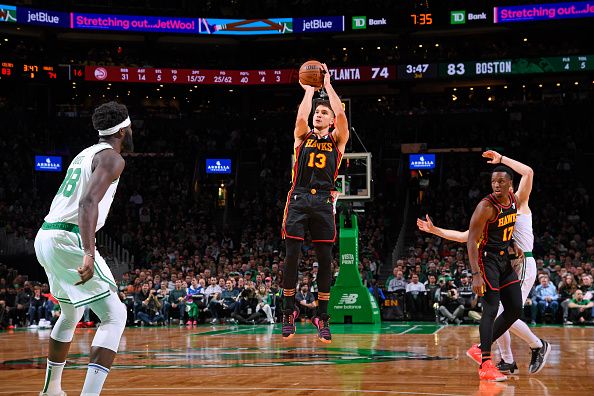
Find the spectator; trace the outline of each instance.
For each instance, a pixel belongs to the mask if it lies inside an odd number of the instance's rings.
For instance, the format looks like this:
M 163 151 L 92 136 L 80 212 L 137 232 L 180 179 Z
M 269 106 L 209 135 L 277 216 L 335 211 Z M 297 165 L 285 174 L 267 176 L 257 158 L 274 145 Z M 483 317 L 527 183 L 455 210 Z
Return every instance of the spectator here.
M 168 320 L 170 317 L 170 309 L 178 309 L 179 313 L 179 324 L 183 325 L 184 321 L 185 307 L 186 309 L 185 302 L 186 291 L 182 288 L 182 284 L 181 280 L 176 280 L 174 284 L 174 289 L 170 291 L 168 299 L 167 312 L 164 316 Z
M 579 288 L 574 294 L 572 298 L 569 303 L 569 319 L 572 324 L 583 324 L 591 322 L 592 318 L 592 310 L 594 306 L 594 302 L 584 298 L 584 293 Z
M 549 283 L 549 277 L 543 274 L 540 278 L 540 285 L 535 288 L 532 300 L 531 311 L 531 323 L 536 325 L 537 313 L 544 319 L 544 315 L 547 310 L 550 310 L 554 321 L 557 316 L 558 306 L 559 308 L 558 298 L 559 298 L 556 287 Z
M 45 307 L 46 299 L 41 293 L 41 288 L 35 285 L 33 291 L 34 293 L 30 300 L 28 314 L 30 324 L 29 328 L 37 328 L 41 319 L 45 320 Z
M 384 294 L 382 288 L 377 285 L 377 281 L 374 277 L 370 280 L 370 284 L 368 288 L 369 292 L 373 295 L 379 307 L 382 307 L 386 298 Z
M 148 292 L 148 298 L 142 301 L 142 305 L 138 313 L 138 317 L 144 324 L 153 326 L 160 323 L 162 324 L 164 322 L 164 318 L 161 313 L 161 303 L 154 289 L 150 289 Z M 145 286 L 143 284 L 143 290 L 145 290 Z M 148 287 L 147 283 L 144 284 Z
M 271 307 L 272 297 L 270 293 L 267 289 L 265 285 L 261 284 L 258 288 L 256 295 L 257 300 L 258 298 L 258 303 L 256 308 L 256 312 L 262 311 L 266 316 L 267 322 L 270 324 L 275 324 L 274 320 Z
M 424 284 L 419 282 L 419 276 L 416 274 L 412 274 L 411 283 L 406 284 L 406 298 L 405 302 L 407 311 L 410 316 L 412 320 L 422 320 L 424 312 L 426 311 L 427 303 L 426 289 Z
M 299 290 L 296 295 L 295 299 L 298 304 L 297 306 L 300 311 L 300 316 L 303 318 L 310 318 L 314 316 L 316 307 L 314 295 L 309 291 L 309 288 L 307 284 L 302 284 Z
M 563 312 L 563 322 L 568 325 L 569 319 L 568 320 L 569 310 L 568 304 L 569 306 L 570 301 L 578 287 L 572 274 L 569 273 L 564 276 L 559 287 L 559 299 Z
M 396 268 L 394 270 L 394 277 L 387 282 L 387 291 L 390 292 L 405 292 L 406 290 L 407 283 L 403 276 L 403 271 Z

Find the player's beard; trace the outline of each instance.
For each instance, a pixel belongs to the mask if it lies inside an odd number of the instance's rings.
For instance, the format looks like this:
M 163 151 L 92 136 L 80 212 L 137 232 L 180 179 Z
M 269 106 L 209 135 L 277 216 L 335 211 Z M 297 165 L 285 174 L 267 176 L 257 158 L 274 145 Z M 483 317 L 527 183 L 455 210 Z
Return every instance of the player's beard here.
M 134 152 L 134 146 L 132 134 L 130 132 L 126 132 L 122 144 L 122 151 L 127 153 L 131 153 Z

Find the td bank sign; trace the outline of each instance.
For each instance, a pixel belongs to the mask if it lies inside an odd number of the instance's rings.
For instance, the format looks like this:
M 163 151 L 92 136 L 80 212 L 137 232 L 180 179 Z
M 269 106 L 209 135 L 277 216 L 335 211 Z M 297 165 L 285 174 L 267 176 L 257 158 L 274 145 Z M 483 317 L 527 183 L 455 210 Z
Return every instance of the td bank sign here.
M 466 12 L 466 10 L 458 10 L 456 11 L 451 11 L 451 15 L 450 22 L 451 25 L 465 24 L 472 21 L 487 21 L 487 13 L 485 12 L 478 13 Z
M 379 18 L 375 18 L 364 16 L 352 16 L 352 30 L 364 30 L 368 28 L 377 27 L 384 27 L 388 26 L 388 21 L 386 17 Z

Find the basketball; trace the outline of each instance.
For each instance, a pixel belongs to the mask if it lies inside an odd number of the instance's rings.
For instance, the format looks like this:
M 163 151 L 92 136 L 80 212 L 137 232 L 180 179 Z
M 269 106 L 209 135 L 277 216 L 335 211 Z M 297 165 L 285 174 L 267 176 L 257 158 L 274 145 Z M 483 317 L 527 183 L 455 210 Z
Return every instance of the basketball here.
M 311 60 L 306 62 L 300 67 L 299 72 L 299 81 L 304 85 L 308 85 L 313 87 L 318 88 L 322 87 L 324 77 L 322 65 L 319 61 Z

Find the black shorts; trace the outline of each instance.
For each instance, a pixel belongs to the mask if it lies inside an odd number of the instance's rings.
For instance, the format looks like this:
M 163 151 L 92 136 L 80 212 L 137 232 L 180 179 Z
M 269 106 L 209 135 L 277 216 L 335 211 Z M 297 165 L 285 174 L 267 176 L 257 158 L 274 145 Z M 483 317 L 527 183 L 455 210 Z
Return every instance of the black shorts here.
M 520 282 L 516 272 L 513 268 L 507 254 L 502 251 L 499 254 L 488 251 L 479 251 L 479 264 L 483 278 L 489 289 L 493 291 L 498 291 L 514 283 Z
M 304 240 L 306 230 L 309 230 L 313 242 L 335 242 L 336 238 L 336 229 L 333 198 L 330 191 L 319 191 L 299 188 L 295 188 L 289 192 L 285 209 L 282 231 L 283 238 L 288 238 Z

